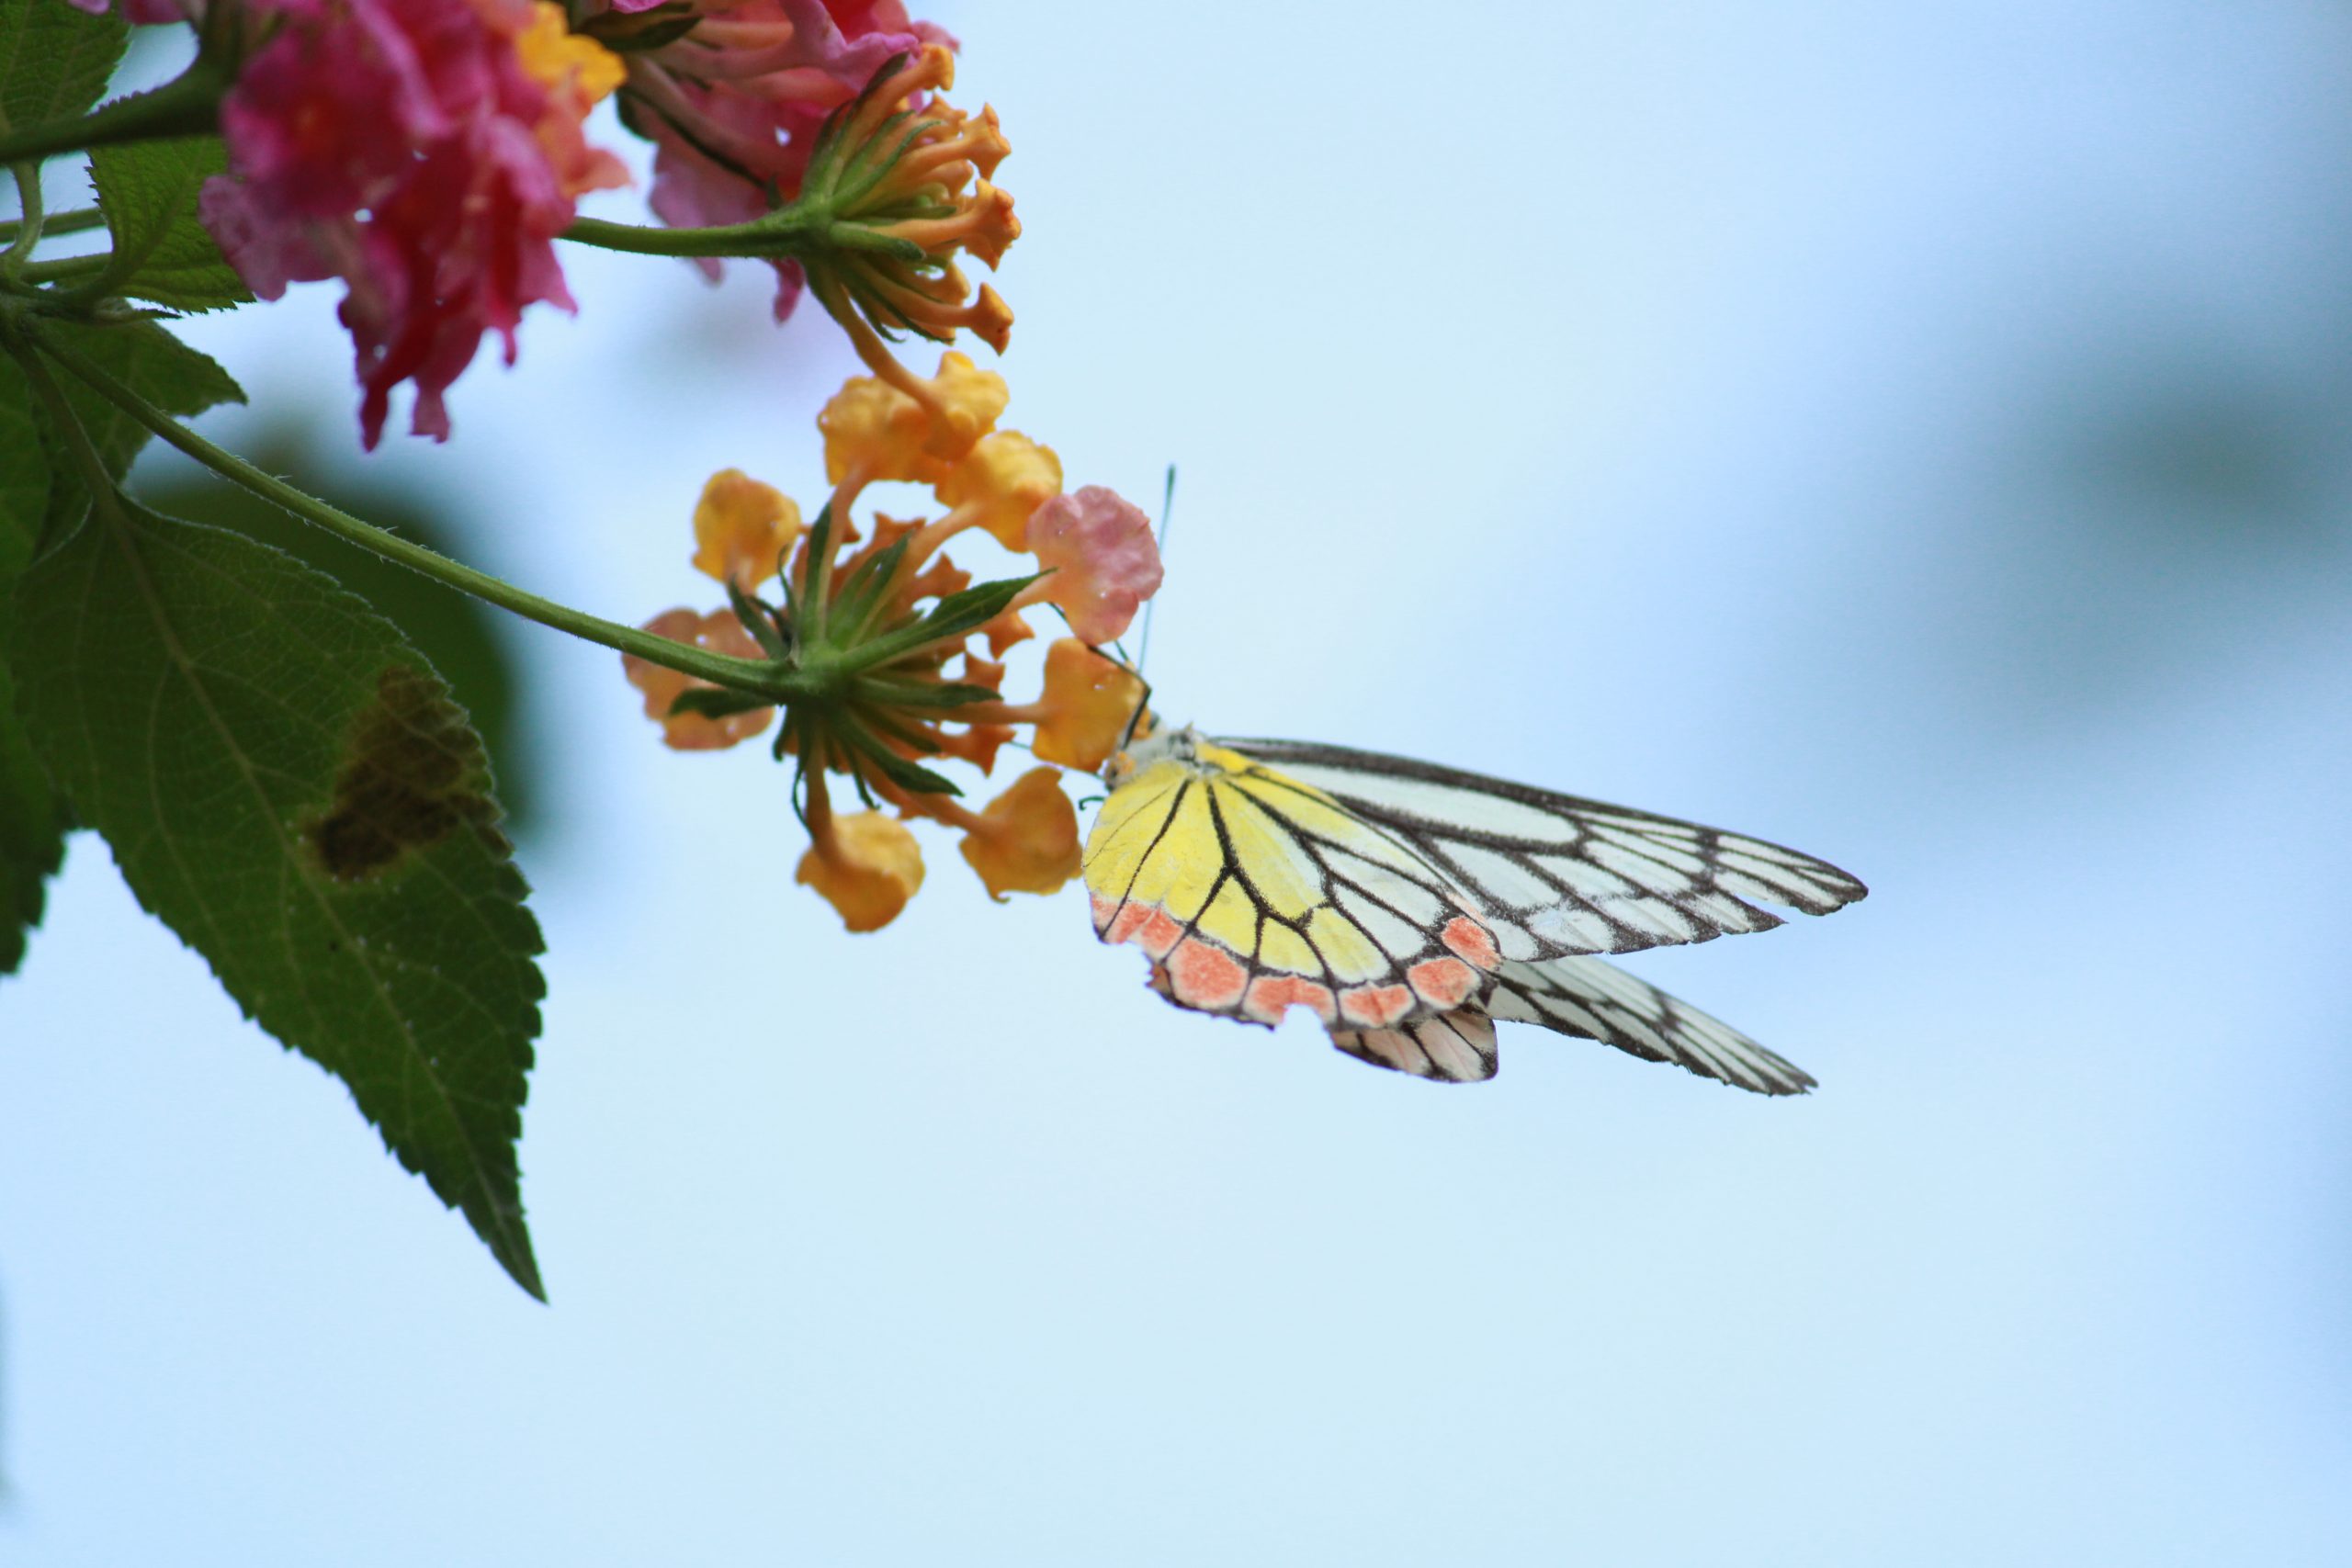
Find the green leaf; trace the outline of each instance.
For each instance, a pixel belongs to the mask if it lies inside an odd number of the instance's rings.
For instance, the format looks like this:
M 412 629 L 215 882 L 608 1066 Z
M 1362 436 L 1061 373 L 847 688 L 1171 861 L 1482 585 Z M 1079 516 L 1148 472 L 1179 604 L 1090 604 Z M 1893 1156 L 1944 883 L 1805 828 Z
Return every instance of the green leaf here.
M 80 116 L 95 104 L 122 56 L 130 29 L 117 10 L 95 17 L 60 0 L 0 0 L 0 131 L 17 130 Z
M 865 631 L 883 604 L 884 595 L 894 584 L 899 567 L 914 539 L 913 533 L 903 534 L 887 548 L 861 561 L 836 590 L 832 618 L 836 622 L 835 637 L 853 641 Z
M 1020 591 L 1037 580 L 1037 574 L 1025 578 L 1003 580 L 974 585 L 939 600 L 922 620 L 900 627 L 854 649 L 863 668 L 884 666 L 911 652 L 967 635 L 1000 615 Z
M 950 709 L 977 703 L 1002 701 L 1001 694 L 996 688 L 964 682 L 904 681 L 859 675 L 852 683 L 852 694 L 858 701 L 896 708 Z
M 855 717 L 841 714 L 829 728 L 831 733 L 847 741 L 851 749 L 894 784 L 912 793 L 960 797 L 962 791 L 953 782 L 886 749 Z
M 27 732 L 83 821 L 103 833 L 139 899 L 206 958 L 230 994 L 265 1028 L 341 1078 L 396 1156 L 464 1216 L 518 1284 L 541 1293 L 520 1200 L 514 1148 L 543 987 L 534 959 L 542 943 L 503 835 L 481 743 L 438 678 L 394 628 L 323 575 L 264 545 L 110 499 L 96 517 L 24 574 L 11 648 Z
M 55 321 L 42 323 L 45 335 L 90 357 L 97 366 L 165 412 L 189 417 L 222 402 L 243 402 L 244 393 L 219 365 L 151 320 L 136 319 L 104 324 L 84 324 Z M 59 377 L 60 386 L 113 477 L 119 479 L 151 436 L 145 426 L 72 377 Z M 51 436 L 50 443 L 51 490 L 41 537 L 60 537 L 87 513 L 91 497 L 74 467 Z M 0 363 L 0 380 L 23 374 L 12 362 Z
M 198 219 L 197 196 L 204 181 L 225 171 L 225 146 L 218 136 L 132 142 L 97 148 L 91 152 L 91 178 L 113 239 L 113 254 L 104 272 L 86 288 L 91 295 L 120 294 L 186 310 L 207 310 L 251 301 L 252 296 Z
M 763 601 L 746 592 L 730 576 L 723 581 L 734 613 L 739 622 L 771 660 L 783 660 L 790 655 L 789 642 L 776 611 Z
M 692 714 L 716 719 L 776 705 L 773 698 L 712 687 L 690 687 L 681 692 L 673 700 L 669 710 L 670 716 Z
M 17 360 L 0 352 L 0 598 L 5 598 L 17 572 L 28 561 L 40 537 L 51 491 L 51 456 L 47 448 L 45 423 L 36 411 L 35 393 Z
M 693 6 L 668 2 L 632 15 L 610 10 L 587 18 L 575 30 L 585 34 L 616 53 L 625 54 L 657 50 L 685 36 L 706 18 Z
M 975 630 L 998 615 L 1019 592 L 1045 574 L 1034 574 L 1027 577 L 997 581 L 975 585 L 941 599 L 919 626 L 925 641 Z
M 13 973 L 24 957 L 27 933 L 38 925 L 42 912 L 45 881 L 61 864 L 67 813 L 50 787 L 45 770 L 32 751 L 15 712 L 13 687 L 5 656 L 0 656 L 0 975 Z M 51 488 L 41 427 L 33 412 L 31 389 L 15 361 L 0 355 L 0 648 L 5 648 L 17 581 L 34 553 Z
M 336 581 L 397 625 L 450 687 L 487 745 L 509 836 L 526 841 L 542 812 L 549 764 L 546 684 L 526 671 L 516 618 L 301 520 L 178 453 L 165 449 L 150 454 L 139 466 L 138 483 L 141 502 L 172 516 L 222 527 L 286 551 Z M 328 457 L 312 433 L 295 423 L 266 424 L 239 433 L 242 455 L 269 473 L 304 475 L 306 488 L 332 504 L 441 553 L 463 558 L 489 525 L 467 497 L 429 497 L 378 466 L 354 466 L 342 453 L 339 407 Z
M 14 710 L 12 683 L 6 662 L 0 662 L 0 976 L 15 972 L 23 959 L 28 932 L 39 925 L 43 910 L 46 880 L 62 863 L 69 816 L 50 786 L 45 770 L 34 754 Z M 0 631 L 5 631 L 7 604 L 0 599 Z
M 802 577 L 797 586 L 792 582 L 788 570 L 782 580 L 786 594 L 786 611 L 797 629 L 797 635 L 805 638 L 821 634 L 825 627 L 827 605 L 814 592 L 821 566 L 831 559 L 833 525 L 829 500 L 813 522 L 803 552 Z

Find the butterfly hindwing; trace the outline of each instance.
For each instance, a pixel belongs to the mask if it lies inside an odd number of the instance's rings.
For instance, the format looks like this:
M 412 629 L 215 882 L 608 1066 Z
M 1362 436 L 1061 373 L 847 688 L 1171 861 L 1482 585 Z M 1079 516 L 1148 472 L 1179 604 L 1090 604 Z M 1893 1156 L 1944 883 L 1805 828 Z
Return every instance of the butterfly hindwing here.
M 1816 1083 L 1809 1075 L 1735 1029 L 1597 957 L 1568 956 L 1538 963 L 1506 962 L 1481 1007 L 1493 1018 L 1535 1024 L 1554 1032 L 1602 1042 L 1647 1060 L 1673 1062 L 1693 1072 L 1757 1092 L 1775 1095 L 1803 1093 Z
M 1379 1032 L 1452 1011 L 1483 992 L 1499 955 L 1491 933 L 1469 903 L 1408 849 L 1317 792 L 1221 748 L 1202 744 L 1186 756 L 1150 761 L 1112 793 L 1089 837 L 1082 862 L 1099 937 L 1109 942 L 1134 942 L 1153 959 L 1163 992 L 1181 1006 L 1272 1024 L 1292 1005 L 1304 1005 L 1334 1028 Z
M 1474 1006 L 1376 1032 L 1333 1029 L 1330 1036 L 1336 1048 L 1367 1063 L 1430 1079 L 1449 1082 L 1477 1082 L 1492 1077 L 1498 1069 L 1498 1054 L 1491 1018 Z
M 1217 742 L 1320 793 L 1412 852 L 1475 905 L 1497 935 L 1504 959 L 1525 962 L 1705 941 L 1721 934 L 1768 930 L 1783 922 L 1764 903 L 1822 915 L 1866 895 L 1861 883 L 1829 863 L 1767 841 L 1700 825 L 1401 758 L 1306 742 L 1238 739 Z

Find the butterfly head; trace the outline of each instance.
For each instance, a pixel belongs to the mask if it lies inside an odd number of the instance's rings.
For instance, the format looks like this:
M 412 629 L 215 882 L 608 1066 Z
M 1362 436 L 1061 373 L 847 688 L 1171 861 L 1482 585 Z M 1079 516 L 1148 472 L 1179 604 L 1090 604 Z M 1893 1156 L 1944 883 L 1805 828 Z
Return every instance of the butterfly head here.
M 1134 772 L 1137 764 L 1130 753 L 1150 745 L 1160 729 L 1158 719 L 1149 707 L 1151 691 L 1134 666 L 1120 659 L 1116 662 L 1135 675 L 1141 689 L 1120 739 L 1099 773 L 1107 785 L 1114 788 Z
M 1162 730 L 1150 726 L 1148 715 L 1142 733 L 1131 736 L 1127 744 L 1111 757 L 1100 774 L 1106 784 L 1114 789 L 1140 771 L 1164 759 L 1189 760 L 1194 755 L 1201 739 L 1198 730 L 1189 726 Z

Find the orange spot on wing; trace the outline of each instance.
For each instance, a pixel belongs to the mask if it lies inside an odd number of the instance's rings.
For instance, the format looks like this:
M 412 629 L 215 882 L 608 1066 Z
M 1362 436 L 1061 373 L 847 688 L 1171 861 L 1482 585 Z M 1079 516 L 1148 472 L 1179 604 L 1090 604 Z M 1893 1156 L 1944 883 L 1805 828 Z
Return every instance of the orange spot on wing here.
M 1367 1027 L 1377 1028 L 1393 1022 L 1412 1010 L 1415 997 L 1409 987 L 1400 986 L 1362 987 L 1341 991 L 1338 998 L 1340 1015 L 1350 1022 Z
M 1331 989 L 1321 984 L 1297 976 L 1263 976 L 1249 985 L 1245 1010 L 1266 1023 L 1277 1022 L 1291 1005 L 1309 1007 L 1327 1025 L 1337 1015 Z
M 1448 922 L 1441 935 L 1443 945 L 1463 959 L 1482 970 L 1492 971 L 1498 967 L 1500 961 L 1499 953 L 1492 935 L 1481 923 L 1467 916 L 1457 916 Z
M 1121 906 L 1120 902 L 1102 894 L 1091 894 L 1093 925 L 1099 935 L 1106 931 Z
M 1183 934 L 1183 927 L 1161 908 L 1154 905 L 1142 925 L 1138 942 L 1153 958 L 1166 958 Z
M 1228 1010 L 1242 1002 L 1249 973 L 1234 955 L 1216 944 L 1198 938 L 1185 939 L 1168 954 L 1166 965 L 1176 997 L 1188 1007 L 1216 1010 Z
M 1407 978 L 1412 989 L 1432 1006 L 1449 1010 L 1458 1007 L 1478 985 L 1476 972 L 1460 959 L 1448 957 L 1428 960 L 1407 970 Z
M 1158 912 L 1153 906 L 1127 902 L 1120 905 L 1107 926 L 1102 932 L 1102 940 L 1110 944 L 1123 943 L 1133 939 L 1138 930 L 1152 914 Z

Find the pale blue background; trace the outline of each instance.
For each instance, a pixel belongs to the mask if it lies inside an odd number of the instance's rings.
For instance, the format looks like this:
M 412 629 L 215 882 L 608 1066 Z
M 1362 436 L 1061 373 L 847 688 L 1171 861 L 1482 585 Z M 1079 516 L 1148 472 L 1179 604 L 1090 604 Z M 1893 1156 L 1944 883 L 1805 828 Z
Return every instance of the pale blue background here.
M 1172 716 L 1424 754 L 1765 833 L 1849 864 L 1878 891 L 1838 919 L 1634 963 L 1812 1068 L 1818 1095 L 1769 1103 L 1589 1045 L 1510 1032 L 1498 1083 L 1449 1091 L 1356 1067 L 1301 1023 L 1272 1036 L 1182 1016 L 1145 994 L 1136 956 L 1095 948 L 1077 893 L 990 908 L 943 840 L 924 894 L 887 936 L 852 940 L 788 876 L 802 840 L 763 760 L 662 752 L 602 649 L 526 635 L 557 771 L 528 855 L 553 987 L 522 1156 L 552 1308 L 528 1303 L 360 1123 L 341 1087 L 250 1029 L 80 839 L 25 975 L 0 992 L 0 1308 L 5 1310 L 0 1557 L 23 1564 L 472 1563 L 2334 1563 L 2352 1558 L 2352 1076 L 2344 942 L 2352 722 L 2352 16 L 2333 4 L 977 6 L 935 13 L 968 40 L 959 99 L 996 101 L 1018 152 L 1002 172 L 1029 231 L 999 281 L 1018 311 L 1011 422 L 1057 446 L 1074 478 L 1155 498 L 1163 463 L 1183 468 L 1152 674 Z M 708 469 L 737 463 L 813 497 L 815 406 L 849 361 L 820 316 L 770 333 L 754 276 L 711 294 L 666 264 L 574 255 L 580 319 L 535 314 L 517 371 L 469 374 L 447 448 L 396 440 L 378 459 L 469 518 L 480 562 L 624 619 L 710 593 L 684 567 L 686 508 Z M 354 403 L 328 288 L 200 333 L 263 400 Z

